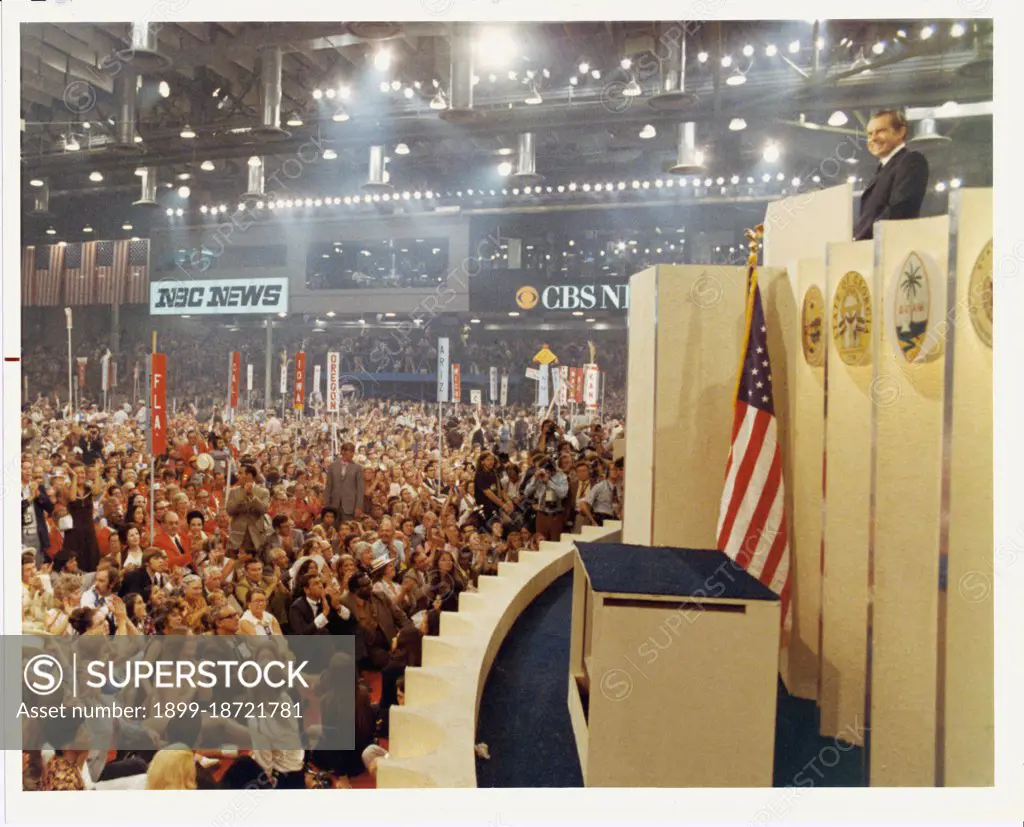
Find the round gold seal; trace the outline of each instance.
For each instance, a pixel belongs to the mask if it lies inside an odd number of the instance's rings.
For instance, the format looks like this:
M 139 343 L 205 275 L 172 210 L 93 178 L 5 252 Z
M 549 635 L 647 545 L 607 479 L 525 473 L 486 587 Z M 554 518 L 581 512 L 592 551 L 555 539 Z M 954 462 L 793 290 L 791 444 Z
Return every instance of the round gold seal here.
M 872 313 L 871 298 L 868 286 L 863 276 L 852 270 L 843 276 L 836 289 L 832 311 L 832 333 L 837 352 L 844 363 L 857 366 L 867 364 L 870 352 Z
M 516 297 L 516 301 L 519 307 L 526 310 L 530 310 L 536 306 L 539 300 L 539 292 L 533 287 L 528 285 L 524 285 L 517 290 Z
M 803 354 L 808 364 L 814 367 L 821 367 L 824 362 L 824 301 L 820 288 L 816 285 L 812 285 L 804 295 L 801 320 Z
M 991 238 L 977 258 L 970 278 L 968 299 L 971 320 L 978 336 L 988 347 L 992 348 L 993 310 L 993 244 Z

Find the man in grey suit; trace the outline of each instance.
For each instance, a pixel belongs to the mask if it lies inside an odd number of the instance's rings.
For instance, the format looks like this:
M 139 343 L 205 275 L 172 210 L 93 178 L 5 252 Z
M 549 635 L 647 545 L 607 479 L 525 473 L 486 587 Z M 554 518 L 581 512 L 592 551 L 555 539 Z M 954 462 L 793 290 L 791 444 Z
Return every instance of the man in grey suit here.
M 328 472 L 324 498 L 324 506 L 335 508 L 339 516 L 339 521 L 346 521 L 362 515 L 364 492 L 364 470 L 362 466 L 354 462 L 355 446 L 351 441 L 342 444 L 339 458 L 334 461 Z
M 257 471 L 253 465 L 245 464 L 241 466 L 237 485 L 230 490 L 227 501 L 226 510 L 232 519 L 229 532 L 228 555 L 234 558 L 240 548 L 251 552 L 260 559 L 272 531 L 271 523 L 266 514 L 270 504 L 270 495 L 267 488 L 257 484 Z

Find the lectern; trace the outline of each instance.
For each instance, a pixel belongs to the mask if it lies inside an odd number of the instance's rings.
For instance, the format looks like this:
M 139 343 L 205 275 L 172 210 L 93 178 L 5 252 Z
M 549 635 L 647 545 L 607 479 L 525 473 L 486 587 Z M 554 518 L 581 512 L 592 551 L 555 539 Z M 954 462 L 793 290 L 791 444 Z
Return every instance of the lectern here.
M 593 787 L 772 787 L 781 603 L 776 595 L 720 551 L 613 544 L 576 543 L 575 553 L 568 703 L 585 785 Z

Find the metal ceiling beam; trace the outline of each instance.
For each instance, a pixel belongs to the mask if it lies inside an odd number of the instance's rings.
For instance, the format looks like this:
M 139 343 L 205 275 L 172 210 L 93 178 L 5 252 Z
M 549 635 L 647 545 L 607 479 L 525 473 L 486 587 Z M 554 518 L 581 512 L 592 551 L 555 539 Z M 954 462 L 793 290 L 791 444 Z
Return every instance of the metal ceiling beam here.
M 25 34 L 22 39 L 22 60 L 23 66 L 27 56 L 38 61 L 64 75 L 88 82 L 91 86 L 108 94 L 113 92 L 113 81 L 112 77 L 86 62 L 62 52 L 59 48 Z
M 264 27 L 245 31 L 230 40 L 180 51 L 171 56 L 176 65 L 188 66 L 203 65 L 212 59 L 219 57 L 228 57 L 232 59 L 241 54 L 254 54 L 258 49 L 273 46 L 286 47 L 290 45 L 313 41 L 321 37 L 345 33 L 347 29 L 344 23 L 328 23 L 282 23 L 268 24 Z

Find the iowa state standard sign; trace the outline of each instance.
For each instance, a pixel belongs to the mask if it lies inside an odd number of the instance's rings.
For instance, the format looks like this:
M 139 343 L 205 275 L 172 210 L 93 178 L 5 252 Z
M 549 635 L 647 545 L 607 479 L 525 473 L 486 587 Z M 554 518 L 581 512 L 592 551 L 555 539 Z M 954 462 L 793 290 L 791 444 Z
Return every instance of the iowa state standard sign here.
M 264 278 L 257 279 L 204 280 L 200 281 L 184 280 L 161 280 L 150 284 L 150 315 L 164 315 L 263 314 L 288 312 L 288 278 Z

